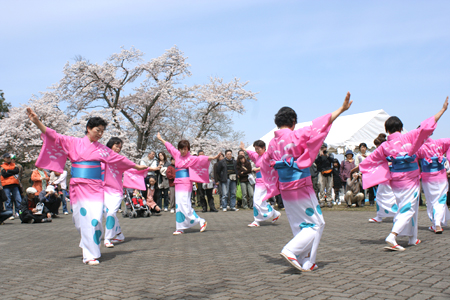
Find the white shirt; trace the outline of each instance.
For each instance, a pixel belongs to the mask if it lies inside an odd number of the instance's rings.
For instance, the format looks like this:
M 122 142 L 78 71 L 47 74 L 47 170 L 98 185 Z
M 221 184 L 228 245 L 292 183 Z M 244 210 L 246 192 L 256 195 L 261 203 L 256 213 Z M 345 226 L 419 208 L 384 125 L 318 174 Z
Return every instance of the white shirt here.
M 66 180 L 67 176 L 67 171 L 64 170 L 62 174 L 52 183 L 55 184 L 60 184 L 61 188 L 61 189 L 66 190 L 67 188 Z

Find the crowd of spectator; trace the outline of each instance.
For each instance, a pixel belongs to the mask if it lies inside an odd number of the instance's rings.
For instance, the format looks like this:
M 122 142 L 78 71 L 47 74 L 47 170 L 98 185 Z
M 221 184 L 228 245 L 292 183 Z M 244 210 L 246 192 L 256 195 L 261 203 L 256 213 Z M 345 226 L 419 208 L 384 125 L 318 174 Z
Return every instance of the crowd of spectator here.
M 62 204 L 63 215 L 69 214 L 68 205 L 67 171 L 59 172 L 37 168 L 31 174 L 29 182 L 31 186 L 24 191 L 22 180 L 24 168 L 16 162 L 16 155 L 7 153 L 2 156 L 0 189 L 1 193 L 0 216 L 0 225 L 4 220 L 19 218 L 24 223 L 33 223 L 51 222 L 52 218 L 57 217 Z M 313 187 L 321 207 L 339 205 L 343 202 L 349 207 L 362 207 L 367 203 L 373 207 L 375 199 L 375 193 L 373 188 L 362 190 L 362 179 L 357 167 L 369 154 L 366 143 L 360 143 L 356 157 L 352 150 L 347 150 L 341 163 L 328 150 L 328 145 L 324 143 L 310 170 Z M 211 162 L 208 170 L 210 183 L 193 183 L 192 205 L 200 206 L 203 212 L 218 212 L 214 202 L 213 194 L 218 193 L 220 201 L 220 209 L 224 211 L 237 211 L 241 208 L 250 210 L 253 206 L 253 196 L 255 181 L 255 166 L 244 151 L 240 150 L 235 158 L 231 150 L 226 150 L 217 160 Z M 174 157 L 167 158 L 167 153 L 151 151 L 141 159 L 140 164 L 149 167 L 148 173 L 145 179 L 147 189 L 143 191 L 130 191 L 130 199 L 138 193 L 152 212 L 158 214 L 162 212 L 175 212 L 176 199 L 174 182 L 176 170 Z M 277 204 L 279 209 L 283 208 L 283 201 L 279 195 L 268 201 L 272 204 Z M 206 155 L 202 149 L 193 155 Z M 133 205 L 142 205 L 141 201 L 133 200 Z

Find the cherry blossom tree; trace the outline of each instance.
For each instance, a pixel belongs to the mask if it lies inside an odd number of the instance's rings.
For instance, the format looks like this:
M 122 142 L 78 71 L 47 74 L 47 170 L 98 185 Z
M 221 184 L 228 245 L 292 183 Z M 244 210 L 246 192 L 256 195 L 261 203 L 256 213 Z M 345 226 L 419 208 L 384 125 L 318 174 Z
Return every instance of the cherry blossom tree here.
M 191 75 L 187 58 L 175 45 L 160 56 L 149 61 L 144 61 L 142 52 L 132 47 L 128 50 L 122 48 L 120 52 L 112 55 L 102 64 L 92 63 L 83 57 L 77 57 L 74 63 L 66 63 L 63 69 L 64 75 L 60 82 L 52 86 L 39 97 L 33 97 L 28 104 L 34 108 L 46 125 L 60 132 L 83 137 L 87 118 L 94 115 L 105 118 L 110 124 L 101 142 L 105 143 L 110 136 L 119 136 L 125 141 L 124 153 L 135 159 L 148 149 L 157 149 L 161 147 L 155 140 L 156 133 L 160 131 L 169 141 L 175 143 L 181 139 L 189 139 L 195 148 L 206 147 L 212 152 L 231 147 L 224 147 L 223 143 L 232 144 L 237 150 L 239 133 L 234 132 L 232 128 L 232 114 L 242 114 L 245 110 L 243 102 L 247 100 L 256 100 L 256 93 L 244 89 L 248 83 L 236 78 L 226 83 L 222 78 L 211 77 L 208 84 L 187 86 L 183 84 L 183 79 Z M 0 138 L 6 134 L 14 133 L 2 143 L 11 149 L 22 148 L 25 152 L 39 144 L 39 135 L 27 120 L 22 108 L 13 108 L 10 114 L 12 118 L 5 118 L 0 124 L 9 127 L 5 134 L 0 134 Z M 36 157 L 35 151 L 29 151 L 28 158 L 32 159 Z

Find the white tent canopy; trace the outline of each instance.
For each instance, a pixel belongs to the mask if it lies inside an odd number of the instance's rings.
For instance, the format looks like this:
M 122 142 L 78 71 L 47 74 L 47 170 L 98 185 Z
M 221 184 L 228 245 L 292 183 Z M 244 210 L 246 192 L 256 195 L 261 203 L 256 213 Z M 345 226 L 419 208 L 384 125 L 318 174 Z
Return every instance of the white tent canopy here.
M 328 145 L 328 150 L 331 152 L 336 152 L 339 154 L 343 154 L 347 149 L 355 150 L 360 143 L 366 143 L 369 149 L 374 148 L 373 140 L 381 133 L 385 133 L 384 122 L 390 117 L 383 109 L 339 117 L 335 120 L 329 133 L 325 141 Z M 274 136 L 274 132 L 278 129 L 275 128 L 261 138 L 267 145 Z M 310 120 L 309 122 L 298 123 L 294 129 L 298 129 L 313 124 Z M 253 150 L 252 146 L 247 148 Z

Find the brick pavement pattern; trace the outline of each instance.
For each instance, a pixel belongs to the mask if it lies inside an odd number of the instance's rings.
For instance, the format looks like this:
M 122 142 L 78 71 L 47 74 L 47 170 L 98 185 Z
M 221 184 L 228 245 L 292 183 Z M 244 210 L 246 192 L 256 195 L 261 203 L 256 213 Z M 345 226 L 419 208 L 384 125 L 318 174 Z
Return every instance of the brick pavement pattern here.
M 307 273 L 301 273 L 286 264 L 278 254 L 292 236 L 284 210 L 277 224 L 264 223 L 258 228 L 248 228 L 247 224 L 252 221 L 252 210 L 240 210 L 239 212 L 197 213 L 208 221 L 208 229 L 202 234 L 197 228 L 186 230 L 185 234 L 178 236 L 171 235 L 175 228 L 175 214 L 166 213 L 148 218 L 129 219 L 120 217 L 122 228 L 127 240 L 111 249 L 102 246 L 101 265 L 89 266 L 82 264 L 81 250 L 78 246 L 80 238 L 69 216 L 62 215 L 51 223 L 41 224 L 20 224 L 20 220 L 8 221 L 0 229 L 0 290 L 2 299 L 216 299 L 450 299 L 450 259 L 449 252 L 450 231 L 438 236 L 428 231 L 429 221 L 424 210 L 419 213 L 419 237 L 423 243 L 417 246 L 407 246 L 407 238 L 399 238 L 398 243 L 407 249 L 403 252 L 386 252 L 384 240 L 392 226 L 392 219 L 379 224 L 371 224 L 366 221 L 376 213 L 365 211 L 324 211 L 326 224 L 317 259 L 319 270 Z

